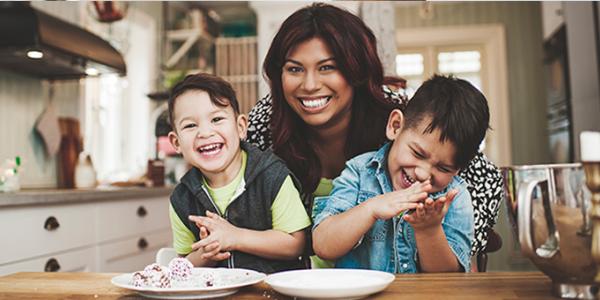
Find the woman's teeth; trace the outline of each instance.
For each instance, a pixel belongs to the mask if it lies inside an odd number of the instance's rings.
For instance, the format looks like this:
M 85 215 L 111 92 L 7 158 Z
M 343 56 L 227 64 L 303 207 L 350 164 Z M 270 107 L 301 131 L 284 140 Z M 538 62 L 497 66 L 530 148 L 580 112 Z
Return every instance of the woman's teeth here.
M 328 103 L 331 98 L 332 97 L 324 97 L 319 99 L 307 100 L 301 99 L 301 102 L 303 106 L 310 108 L 316 108 L 324 106 Z

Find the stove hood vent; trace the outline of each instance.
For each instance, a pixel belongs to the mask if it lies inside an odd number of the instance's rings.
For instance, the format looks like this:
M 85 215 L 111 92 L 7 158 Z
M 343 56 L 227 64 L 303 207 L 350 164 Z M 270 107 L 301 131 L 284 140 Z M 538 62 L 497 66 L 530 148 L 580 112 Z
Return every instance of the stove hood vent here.
M 0 3 L 0 68 L 8 69 L 20 73 L 24 73 L 46 79 L 71 79 L 94 75 L 110 73 L 126 74 L 126 66 L 122 55 L 106 41 L 96 35 L 77 26 L 42 12 L 32 7 L 26 2 L 4 2 Z

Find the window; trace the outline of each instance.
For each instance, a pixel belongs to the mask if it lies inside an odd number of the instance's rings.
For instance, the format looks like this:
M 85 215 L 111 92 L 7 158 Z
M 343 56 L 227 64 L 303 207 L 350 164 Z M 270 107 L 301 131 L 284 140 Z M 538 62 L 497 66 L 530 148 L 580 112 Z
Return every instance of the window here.
M 130 7 L 127 18 L 111 26 L 109 41 L 113 38 L 120 37 L 118 48 L 124 56 L 127 67 L 127 76 L 105 75 L 98 77 L 85 78 L 85 92 L 84 151 L 90 153 L 99 182 L 105 182 L 123 181 L 140 177 L 146 173 L 147 161 L 151 156 L 150 147 L 152 133 L 149 117 L 152 104 L 146 95 L 155 89 L 153 85 L 157 77 L 157 61 L 156 44 L 157 32 L 156 21 L 149 16 L 134 7 Z
M 434 73 L 448 75 L 453 75 L 459 78 L 467 80 L 480 90 L 483 90 L 482 83 L 482 51 L 480 47 L 476 46 L 442 47 L 437 47 L 431 46 L 427 47 L 408 49 L 400 49 L 399 53 L 396 57 L 396 71 L 397 75 L 407 80 L 407 93 L 410 98 L 422 82 L 433 75 Z

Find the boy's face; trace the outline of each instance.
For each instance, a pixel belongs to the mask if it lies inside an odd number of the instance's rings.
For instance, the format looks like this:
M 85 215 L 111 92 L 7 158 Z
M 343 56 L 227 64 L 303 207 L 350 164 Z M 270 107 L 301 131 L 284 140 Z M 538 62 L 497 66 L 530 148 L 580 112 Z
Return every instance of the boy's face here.
M 388 163 L 388 170 L 394 190 L 399 190 L 406 189 L 416 182 L 420 182 L 430 179 L 432 186 L 432 193 L 442 190 L 450 183 L 452 179 L 459 171 L 454 162 L 454 157 L 456 150 L 455 145 L 448 141 L 444 142 L 440 142 L 440 130 L 436 129 L 431 133 L 423 133 L 431 121 L 430 117 L 426 117 L 421 120 L 418 125 L 413 128 L 403 128 L 403 114 L 398 110 L 394 110 L 390 115 L 386 131 L 387 138 L 393 141 L 387 157 Z
M 210 178 L 216 174 L 230 174 L 238 172 L 239 168 L 234 162 L 241 162 L 240 149 L 240 139 L 246 138 L 247 121 L 244 115 L 236 116 L 231 106 L 221 107 L 212 103 L 207 92 L 199 90 L 191 90 L 185 92 L 178 97 L 175 103 L 173 117 L 174 130 L 169 133 L 169 140 L 178 153 L 182 153 L 186 161 L 198 169 L 206 176 Z

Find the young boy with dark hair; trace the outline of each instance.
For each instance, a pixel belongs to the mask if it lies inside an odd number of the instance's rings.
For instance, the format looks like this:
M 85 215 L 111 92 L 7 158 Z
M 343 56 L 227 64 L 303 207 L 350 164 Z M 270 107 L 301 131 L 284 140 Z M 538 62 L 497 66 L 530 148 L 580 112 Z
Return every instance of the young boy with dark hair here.
M 314 211 L 313 248 L 319 257 L 336 261 L 336 267 L 349 268 L 365 268 L 397 273 L 470 271 L 470 251 L 474 233 L 473 212 L 470 196 L 465 181 L 456 175 L 475 155 L 489 127 L 489 111 L 486 99 L 480 91 L 464 80 L 436 75 L 427 81 L 419 88 L 403 113 L 399 110 L 391 111 L 385 133 L 391 141 L 377 151 L 360 155 L 347 162 L 345 170 L 333 181 L 334 187 L 329 196 L 315 199 Z
M 183 177 L 171 195 L 170 214 L 175 249 L 179 255 L 185 256 L 196 266 L 239 267 L 268 273 L 304 267 L 298 258 L 303 252 L 305 241 L 304 229 L 310 226 L 310 220 L 302 204 L 295 180 L 283 161 L 270 152 L 263 152 L 242 140 L 246 138 L 247 118 L 240 112 L 235 93 L 230 84 L 218 77 L 207 74 L 197 74 L 188 76 L 173 88 L 169 101 L 169 118 L 173 129 L 169 134 L 170 142 L 192 167 Z

